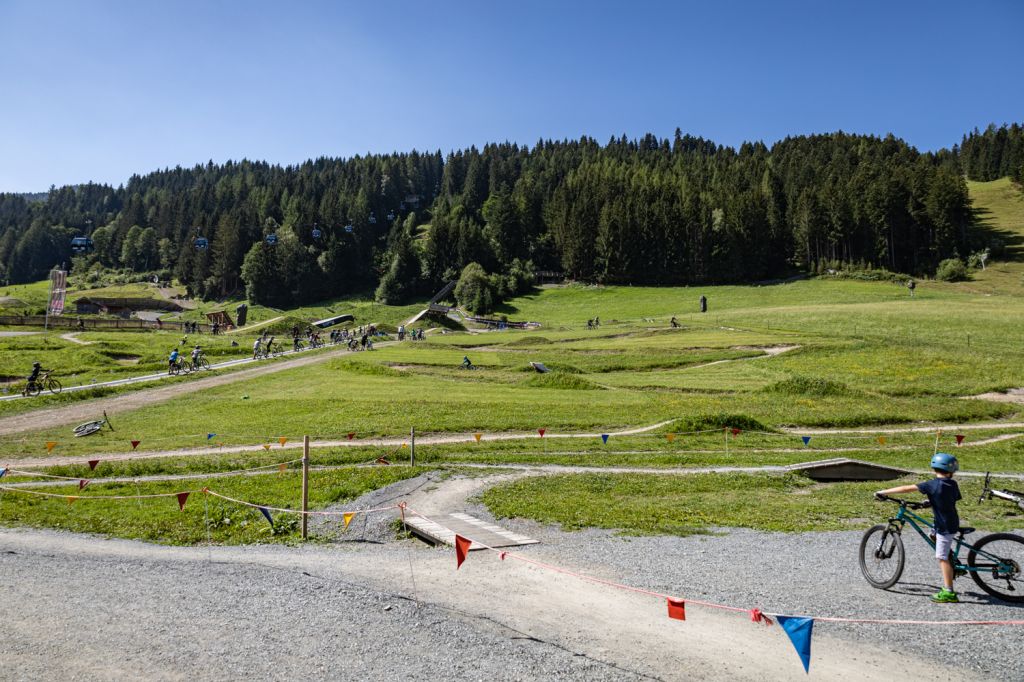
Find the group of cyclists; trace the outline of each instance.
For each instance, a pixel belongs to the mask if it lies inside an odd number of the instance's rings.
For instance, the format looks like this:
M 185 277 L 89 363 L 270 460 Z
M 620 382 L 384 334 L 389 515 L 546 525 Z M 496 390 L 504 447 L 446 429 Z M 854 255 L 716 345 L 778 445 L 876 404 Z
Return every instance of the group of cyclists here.
M 204 361 L 203 353 L 200 345 L 196 344 L 190 354 L 190 362 L 184 361 L 177 345 L 171 352 L 168 359 L 168 374 L 176 374 L 183 371 L 187 372 L 196 371 L 204 367 L 209 368 L 209 363 Z

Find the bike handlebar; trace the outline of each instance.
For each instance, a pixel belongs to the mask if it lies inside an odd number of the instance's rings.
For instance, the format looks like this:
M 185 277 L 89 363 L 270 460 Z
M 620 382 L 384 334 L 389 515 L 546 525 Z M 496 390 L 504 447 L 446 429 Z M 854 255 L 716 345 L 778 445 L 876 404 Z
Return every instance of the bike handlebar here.
M 930 508 L 931 506 L 930 502 L 914 502 L 893 497 L 879 493 L 875 493 L 875 499 L 882 501 L 887 501 L 899 504 L 901 507 L 905 507 L 916 510 Z

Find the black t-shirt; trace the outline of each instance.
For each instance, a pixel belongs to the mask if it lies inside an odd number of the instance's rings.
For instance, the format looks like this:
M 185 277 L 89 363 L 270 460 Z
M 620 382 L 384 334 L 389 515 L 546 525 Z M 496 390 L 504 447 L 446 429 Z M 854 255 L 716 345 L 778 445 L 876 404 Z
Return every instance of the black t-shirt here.
M 935 532 L 945 534 L 952 534 L 959 531 L 960 525 L 955 503 L 962 498 L 957 482 L 950 478 L 936 478 L 917 485 L 918 490 L 927 496 L 932 506 L 934 517 Z

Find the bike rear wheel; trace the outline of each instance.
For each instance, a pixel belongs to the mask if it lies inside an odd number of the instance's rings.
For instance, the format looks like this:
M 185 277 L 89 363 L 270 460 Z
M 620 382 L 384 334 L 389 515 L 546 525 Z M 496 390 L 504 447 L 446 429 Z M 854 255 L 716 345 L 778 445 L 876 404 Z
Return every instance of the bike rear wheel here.
M 62 389 L 61 383 L 58 380 L 50 378 L 47 382 L 46 388 L 53 394 L 57 394 L 61 393 Z
M 971 577 L 982 590 L 989 594 L 1006 601 L 1016 603 L 1024 603 L 1024 537 L 1006 533 L 997 533 L 983 537 L 969 552 L 967 562 L 970 567 L 985 566 L 982 570 L 971 571 Z
M 91 422 L 83 423 L 73 429 L 76 437 L 86 436 L 95 433 L 101 429 L 103 425 L 104 421 L 93 421 Z
M 36 397 L 41 394 L 42 389 L 41 385 L 37 382 L 34 382 L 26 387 L 24 394 L 31 397 Z
M 877 524 L 866 531 L 860 544 L 859 563 L 865 579 L 874 587 L 881 589 L 888 589 L 897 583 L 903 572 L 905 561 L 904 548 L 900 534 L 894 531 L 887 524 Z

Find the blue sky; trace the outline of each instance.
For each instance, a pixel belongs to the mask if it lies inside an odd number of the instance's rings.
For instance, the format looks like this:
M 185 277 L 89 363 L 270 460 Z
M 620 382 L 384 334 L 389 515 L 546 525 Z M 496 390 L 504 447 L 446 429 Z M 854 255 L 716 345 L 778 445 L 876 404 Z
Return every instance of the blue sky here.
M 994 122 L 1024 121 L 1023 3 L 1015 0 L 848 2 L 603 2 L 369 1 L 358 2 L 94 1 L 0 0 L 0 191 L 43 191 L 50 186 L 89 181 L 121 184 L 131 175 L 164 167 L 245 158 L 288 164 L 315 157 L 415 149 L 443 151 L 503 139 L 530 144 L 541 138 L 672 135 L 676 127 L 726 144 L 837 130 L 900 136 L 923 150 L 956 144 L 965 131 Z

